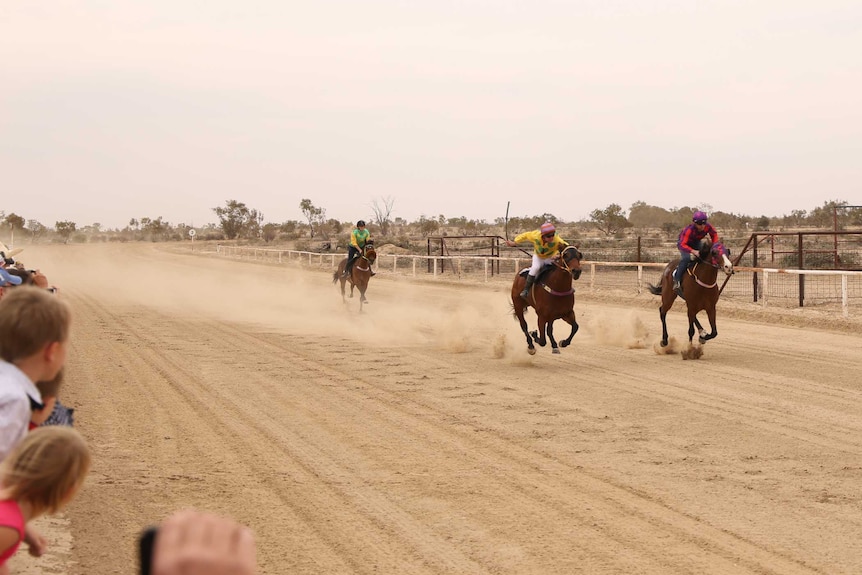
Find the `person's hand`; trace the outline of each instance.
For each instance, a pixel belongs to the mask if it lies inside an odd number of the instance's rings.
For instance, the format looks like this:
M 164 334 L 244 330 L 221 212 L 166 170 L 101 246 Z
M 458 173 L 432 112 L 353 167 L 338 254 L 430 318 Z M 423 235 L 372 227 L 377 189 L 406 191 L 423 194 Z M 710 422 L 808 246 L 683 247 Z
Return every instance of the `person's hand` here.
M 250 529 L 232 520 L 207 513 L 191 510 L 176 512 L 162 523 L 157 534 L 153 554 L 153 575 L 253 575 L 256 571 L 256 550 L 253 535 Z
M 36 530 L 30 526 L 26 526 L 24 540 L 27 544 L 29 554 L 34 557 L 41 557 L 47 549 L 48 545 L 47 540 Z
M 509 247 L 515 247 L 516 245 L 516 243 L 510 240 L 506 240 L 506 245 Z

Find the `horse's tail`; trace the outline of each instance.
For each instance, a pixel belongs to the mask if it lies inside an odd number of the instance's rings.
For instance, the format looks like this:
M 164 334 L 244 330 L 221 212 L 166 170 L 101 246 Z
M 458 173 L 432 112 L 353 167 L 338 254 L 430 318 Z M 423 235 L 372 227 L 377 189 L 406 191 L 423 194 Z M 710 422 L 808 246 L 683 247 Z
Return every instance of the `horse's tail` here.
M 334 273 L 333 271 L 333 276 L 332 283 L 335 284 L 338 282 L 340 274 L 338 270 L 337 269 Z
M 650 293 L 654 295 L 660 295 L 662 294 L 662 290 L 661 286 L 656 286 L 652 284 L 647 284 L 647 288 Z

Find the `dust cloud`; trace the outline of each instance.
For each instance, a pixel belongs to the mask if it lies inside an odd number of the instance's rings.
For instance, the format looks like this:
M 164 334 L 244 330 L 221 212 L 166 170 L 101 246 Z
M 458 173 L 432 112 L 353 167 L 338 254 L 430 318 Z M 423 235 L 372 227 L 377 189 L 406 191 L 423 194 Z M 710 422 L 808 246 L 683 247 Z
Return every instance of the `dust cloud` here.
M 425 284 L 420 285 L 381 273 L 371 281 L 366 295 L 369 300 L 360 314 L 358 289 L 350 299 L 348 283 L 345 302 L 341 298 L 339 284 L 332 283 L 332 271 L 325 266 L 319 270 L 307 270 L 294 265 L 268 265 L 231 260 L 213 253 L 193 254 L 167 251 L 163 244 L 35 246 L 27 266 L 39 266 L 62 291 L 73 291 L 109 304 L 155 308 L 166 314 L 257 324 L 268 329 L 283 329 L 313 335 L 386 345 L 427 345 L 452 354 L 491 348 L 500 334 L 512 328 L 513 321 L 506 296 L 490 296 L 483 290 L 452 290 Z

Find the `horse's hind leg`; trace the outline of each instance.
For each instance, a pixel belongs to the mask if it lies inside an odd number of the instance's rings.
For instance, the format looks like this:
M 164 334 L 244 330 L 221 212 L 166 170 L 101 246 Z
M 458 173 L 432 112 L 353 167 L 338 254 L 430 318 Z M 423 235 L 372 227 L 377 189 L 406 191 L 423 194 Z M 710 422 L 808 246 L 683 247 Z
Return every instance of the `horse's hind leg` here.
M 572 311 L 570 314 L 562 318 L 565 321 L 571 325 L 571 332 L 569 336 L 565 339 L 560 342 L 560 347 L 567 347 L 571 342 L 574 336 L 577 332 L 579 328 L 576 318 L 575 313 Z
M 516 306 L 515 314 L 518 319 L 521 328 L 523 332 L 526 337 L 528 348 L 528 353 L 533 356 L 536 352 L 531 336 L 530 336 L 527 323 L 524 317 L 524 308 L 518 309 Z

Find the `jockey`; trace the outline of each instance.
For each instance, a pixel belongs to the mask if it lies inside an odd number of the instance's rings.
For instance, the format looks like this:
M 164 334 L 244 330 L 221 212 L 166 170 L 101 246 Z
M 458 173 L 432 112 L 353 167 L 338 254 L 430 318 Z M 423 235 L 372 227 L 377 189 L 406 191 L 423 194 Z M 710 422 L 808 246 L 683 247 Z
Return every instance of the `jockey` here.
M 524 288 L 520 295 L 524 300 L 528 298 L 529 293 L 542 267 L 553 264 L 553 257 L 569 245 L 556 233 L 555 225 L 546 221 L 539 229 L 522 233 L 511 240 L 506 240 L 506 246 L 515 247 L 517 243 L 530 241 L 534 249 L 531 265 Z
M 344 277 L 349 277 L 354 262 L 363 252 L 366 245 L 370 239 L 370 232 L 366 228 L 366 224 L 364 220 L 358 220 L 356 226 L 356 228 L 351 232 L 348 254 L 348 260 L 343 273 Z M 372 270 L 371 275 L 377 275 Z
M 681 254 L 681 258 L 677 269 L 673 276 L 674 283 L 673 288 L 678 294 L 681 292 L 681 281 L 685 272 L 693 257 L 697 256 L 702 239 L 708 235 L 711 239 L 713 244 L 717 243 L 719 239 L 718 233 L 712 225 L 707 222 L 708 218 L 705 212 L 699 210 L 694 212 L 692 219 L 693 223 L 686 226 L 680 233 L 677 246 Z

